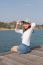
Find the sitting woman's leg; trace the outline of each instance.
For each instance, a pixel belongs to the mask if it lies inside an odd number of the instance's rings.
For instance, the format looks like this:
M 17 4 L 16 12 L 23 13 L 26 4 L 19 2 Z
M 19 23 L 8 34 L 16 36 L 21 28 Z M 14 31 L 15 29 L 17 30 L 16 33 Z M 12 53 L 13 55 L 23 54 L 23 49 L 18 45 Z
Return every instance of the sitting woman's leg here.
M 24 44 L 20 44 L 19 46 L 14 46 L 11 48 L 11 52 L 17 53 L 16 52 L 20 53 L 25 54 L 29 52 L 30 52 L 30 47 Z
M 18 46 L 14 46 L 11 48 L 11 52 L 15 52 L 16 54 Z
M 26 54 L 26 53 L 30 52 L 30 47 L 24 44 L 20 44 L 17 49 L 17 52 L 20 53 Z

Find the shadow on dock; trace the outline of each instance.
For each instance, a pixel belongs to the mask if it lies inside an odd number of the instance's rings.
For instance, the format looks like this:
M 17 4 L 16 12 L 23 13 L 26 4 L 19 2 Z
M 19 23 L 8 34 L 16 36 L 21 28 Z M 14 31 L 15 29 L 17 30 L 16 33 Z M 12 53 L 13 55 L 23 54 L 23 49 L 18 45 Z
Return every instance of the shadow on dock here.
M 31 47 L 31 50 L 33 50 L 37 48 L 41 48 L 41 45 L 36 45 L 38 46 Z

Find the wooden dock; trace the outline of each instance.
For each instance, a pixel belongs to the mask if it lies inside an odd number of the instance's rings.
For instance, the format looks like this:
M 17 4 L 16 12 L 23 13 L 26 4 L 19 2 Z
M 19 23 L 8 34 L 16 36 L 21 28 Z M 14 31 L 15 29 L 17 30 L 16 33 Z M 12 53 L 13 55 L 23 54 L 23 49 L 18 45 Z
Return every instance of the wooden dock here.
M 11 53 L 3 55 L 0 56 L 0 65 L 43 65 L 43 46 L 39 46 L 41 47 L 33 48 L 31 52 L 26 54 L 13 53 Z

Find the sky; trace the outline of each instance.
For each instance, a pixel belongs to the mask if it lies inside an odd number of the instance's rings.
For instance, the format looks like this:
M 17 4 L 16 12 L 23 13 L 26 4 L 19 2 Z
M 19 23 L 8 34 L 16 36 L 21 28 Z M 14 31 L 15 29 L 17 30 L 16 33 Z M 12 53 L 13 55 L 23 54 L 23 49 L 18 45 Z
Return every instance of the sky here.
M 0 0 L 0 21 L 8 22 L 16 20 L 16 21 L 19 20 L 23 20 L 27 19 L 31 20 L 31 21 L 36 23 L 37 24 L 43 24 L 43 0 Z

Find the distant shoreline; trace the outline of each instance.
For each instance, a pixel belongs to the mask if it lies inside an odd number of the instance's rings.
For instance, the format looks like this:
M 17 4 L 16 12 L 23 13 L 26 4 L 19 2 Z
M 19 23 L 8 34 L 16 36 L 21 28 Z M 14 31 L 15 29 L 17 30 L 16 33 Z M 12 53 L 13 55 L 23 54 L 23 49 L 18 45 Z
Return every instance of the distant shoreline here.
M 14 30 L 16 29 L 12 29 L 4 28 L 0 28 L 0 30 Z
M 7 30 L 14 30 L 16 29 L 12 29 L 4 28 L 0 28 L 0 32 L 2 29 L 2 31 Z M 34 30 L 41 30 L 39 29 L 43 30 L 43 28 L 34 28 Z

